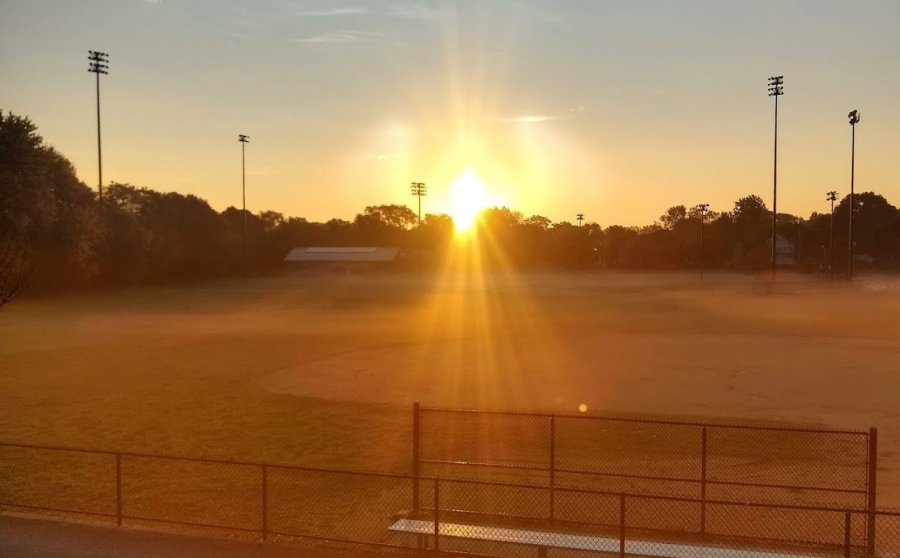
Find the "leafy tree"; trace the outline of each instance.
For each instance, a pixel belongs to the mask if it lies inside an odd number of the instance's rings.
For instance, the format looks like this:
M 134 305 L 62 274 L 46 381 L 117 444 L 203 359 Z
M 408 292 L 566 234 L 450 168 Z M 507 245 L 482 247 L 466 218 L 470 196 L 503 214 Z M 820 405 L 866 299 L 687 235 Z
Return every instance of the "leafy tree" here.
M 883 197 L 873 192 L 864 192 L 854 195 L 853 233 L 854 255 L 858 257 L 871 257 L 876 265 L 884 266 L 900 264 L 900 212 Z M 836 244 L 836 260 L 845 270 L 847 254 L 847 241 L 849 229 L 849 196 L 845 196 L 835 208 L 834 225 Z
M 416 225 L 418 221 L 417 214 L 407 206 L 395 204 L 386 205 L 370 206 L 365 208 L 363 215 L 365 218 L 370 219 L 388 228 L 397 229 L 408 229 Z
M 662 227 L 669 230 L 673 230 L 677 226 L 683 222 L 688 218 L 688 211 L 684 205 L 678 205 L 669 208 L 660 218 L 659 221 Z

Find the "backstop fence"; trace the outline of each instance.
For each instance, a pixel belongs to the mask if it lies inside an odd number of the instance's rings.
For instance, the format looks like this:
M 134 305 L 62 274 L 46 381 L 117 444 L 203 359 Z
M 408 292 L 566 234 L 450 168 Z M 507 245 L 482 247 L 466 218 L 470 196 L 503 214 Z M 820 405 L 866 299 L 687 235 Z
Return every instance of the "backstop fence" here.
M 416 403 L 413 410 L 413 475 L 531 485 L 547 488 L 549 516 L 554 518 L 560 489 L 582 489 L 647 496 L 657 506 L 669 507 L 672 514 L 689 515 L 698 532 L 705 533 L 718 521 L 722 505 L 711 505 L 711 501 L 777 505 L 782 504 L 866 511 L 876 510 L 877 431 L 824 429 L 723 422 L 698 422 L 590 415 L 569 415 L 423 407 Z M 870 514 L 869 539 L 874 539 L 875 519 Z
M 900 556 L 900 512 L 835 506 L 765 503 L 679 496 L 650 495 L 633 492 L 431 476 L 376 473 L 259 463 L 20 444 L 0 443 L 0 511 L 71 520 L 89 518 L 110 524 L 149 527 L 258 540 L 312 539 L 320 544 L 352 544 L 399 550 L 464 553 L 504 557 L 608 554 L 705 558 L 711 552 L 733 558 L 788 558 L 871 556 L 890 558 Z

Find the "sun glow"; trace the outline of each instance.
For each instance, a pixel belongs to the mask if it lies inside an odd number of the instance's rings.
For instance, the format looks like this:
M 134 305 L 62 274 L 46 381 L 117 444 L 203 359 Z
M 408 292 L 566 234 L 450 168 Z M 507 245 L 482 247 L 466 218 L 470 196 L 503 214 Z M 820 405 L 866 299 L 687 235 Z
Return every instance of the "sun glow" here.
M 470 168 L 465 168 L 453 180 L 450 187 L 450 214 L 453 219 L 457 233 L 465 233 L 471 230 L 477 221 L 479 214 L 491 204 L 486 185 L 477 172 Z

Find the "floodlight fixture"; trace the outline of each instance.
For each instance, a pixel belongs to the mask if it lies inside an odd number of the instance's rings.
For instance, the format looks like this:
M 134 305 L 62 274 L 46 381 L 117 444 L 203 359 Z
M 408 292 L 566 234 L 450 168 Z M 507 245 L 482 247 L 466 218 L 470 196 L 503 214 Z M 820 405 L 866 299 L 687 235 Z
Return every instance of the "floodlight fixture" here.
M 411 194 L 414 196 L 423 196 L 427 195 L 427 185 L 423 182 L 411 182 Z
M 783 76 L 774 76 L 769 78 L 768 82 L 768 86 L 769 96 L 778 96 L 783 95 Z
M 89 54 L 88 58 L 89 62 L 89 66 L 88 71 L 92 73 L 101 74 L 108 74 L 108 59 L 109 55 L 106 53 L 98 51 L 89 50 Z

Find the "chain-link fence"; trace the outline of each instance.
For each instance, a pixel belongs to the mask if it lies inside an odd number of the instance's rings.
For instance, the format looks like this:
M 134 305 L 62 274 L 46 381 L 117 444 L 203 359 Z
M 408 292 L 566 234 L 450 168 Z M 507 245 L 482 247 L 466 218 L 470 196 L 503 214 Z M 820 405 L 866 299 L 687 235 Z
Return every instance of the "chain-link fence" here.
M 259 540 L 310 539 L 326 545 L 364 545 L 379 548 L 425 552 L 439 551 L 508 557 L 557 555 L 561 557 L 599 553 L 684 558 L 720 556 L 731 558 L 802 558 L 832 556 L 900 557 L 900 512 L 862 510 L 851 507 L 756 502 L 536 484 L 509 481 L 357 472 L 256 463 L 0 443 L 0 512 L 30 513 L 63 518 L 94 518 L 114 524 L 156 526 Z
M 399 515 L 410 514 L 417 483 L 413 476 L 369 473 L 220 460 L 0 443 L 0 512 L 28 513 L 65 519 L 93 519 L 119 525 L 128 524 L 255 540 L 294 538 L 400 548 L 415 548 L 419 541 L 417 536 L 392 532 L 389 528 Z M 426 502 L 426 494 L 419 494 L 419 502 Z M 422 506 L 434 509 L 432 500 Z
M 430 408 L 414 406 L 414 472 L 428 476 L 501 481 L 534 485 L 705 499 L 835 506 L 864 510 L 874 508 L 877 430 L 859 431 L 727 423 L 686 422 L 591 415 L 561 415 Z

